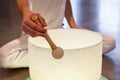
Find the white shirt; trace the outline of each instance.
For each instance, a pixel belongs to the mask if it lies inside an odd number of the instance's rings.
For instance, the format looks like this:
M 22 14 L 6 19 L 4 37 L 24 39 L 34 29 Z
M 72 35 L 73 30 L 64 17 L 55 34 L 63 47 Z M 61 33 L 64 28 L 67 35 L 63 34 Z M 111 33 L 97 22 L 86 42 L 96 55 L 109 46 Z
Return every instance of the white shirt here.
M 66 0 L 31 0 L 32 2 L 32 11 L 38 13 L 39 13 L 44 17 L 46 21 L 48 26 L 46 27 L 49 29 L 57 28 L 62 27 L 62 25 L 64 17 L 66 2 Z

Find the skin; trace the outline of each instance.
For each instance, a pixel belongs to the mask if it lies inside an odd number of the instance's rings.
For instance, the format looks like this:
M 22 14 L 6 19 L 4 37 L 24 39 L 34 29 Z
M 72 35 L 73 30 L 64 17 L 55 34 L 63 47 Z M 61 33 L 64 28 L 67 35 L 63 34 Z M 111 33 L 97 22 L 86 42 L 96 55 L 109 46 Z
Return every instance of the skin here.
M 45 37 L 46 35 L 47 30 L 46 30 L 45 26 L 46 28 L 47 24 L 44 18 L 44 16 L 43 18 L 40 14 L 32 12 L 30 8 L 30 0 L 17 0 L 17 2 L 18 8 L 20 12 L 23 19 L 22 20 L 22 27 L 25 32 L 26 33 L 32 36 L 33 37 L 37 36 L 41 36 Z M 72 28 L 84 29 L 82 27 L 78 27 L 75 23 L 73 16 L 72 10 L 70 2 L 70 0 L 67 0 L 66 3 L 66 5 L 65 16 L 67 20 L 69 25 L 70 25 L 71 29 Z M 37 15 L 39 18 L 39 20 L 42 25 L 41 26 L 34 23 L 31 19 L 32 14 L 33 15 Z

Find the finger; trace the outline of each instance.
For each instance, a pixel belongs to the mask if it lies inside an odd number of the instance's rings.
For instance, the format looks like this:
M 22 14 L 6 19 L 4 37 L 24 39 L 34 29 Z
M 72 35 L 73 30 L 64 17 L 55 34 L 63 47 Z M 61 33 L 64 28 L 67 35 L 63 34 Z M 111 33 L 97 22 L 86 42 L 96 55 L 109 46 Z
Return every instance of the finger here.
M 47 24 L 45 20 L 41 15 L 37 14 L 39 20 L 42 26 L 45 27 L 47 26 Z
M 31 20 L 37 24 L 41 27 L 42 27 L 42 24 L 41 24 L 39 19 L 37 15 L 32 15 Z
M 25 33 L 30 35 L 30 36 L 34 37 L 34 35 L 29 32 L 25 29 L 23 27 L 23 29 Z
M 46 33 L 47 31 L 48 30 L 42 27 L 43 26 L 38 25 L 32 21 L 30 20 L 28 20 L 28 21 L 24 23 L 34 30 L 39 32 Z
M 24 25 L 23 28 L 23 29 L 25 32 L 33 37 L 37 36 L 41 36 L 45 37 L 46 35 L 46 33 L 39 32 L 34 30 L 30 27 L 28 25 Z

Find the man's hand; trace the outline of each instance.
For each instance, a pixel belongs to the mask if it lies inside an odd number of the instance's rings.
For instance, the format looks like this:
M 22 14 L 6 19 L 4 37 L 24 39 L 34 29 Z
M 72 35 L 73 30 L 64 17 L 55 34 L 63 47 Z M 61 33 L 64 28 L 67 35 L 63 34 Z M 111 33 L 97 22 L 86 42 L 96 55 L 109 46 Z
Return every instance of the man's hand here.
M 30 12 L 29 10 L 28 12 L 24 13 L 23 17 L 22 24 L 23 29 L 25 32 L 26 33 L 33 37 L 38 36 L 44 36 L 42 37 L 46 36 L 47 29 L 45 28 L 47 25 L 47 23 L 46 23 L 44 18 L 39 14 Z M 38 17 L 41 24 L 41 26 L 32 21 L 31 18 L 33 15 L 39 16 Z

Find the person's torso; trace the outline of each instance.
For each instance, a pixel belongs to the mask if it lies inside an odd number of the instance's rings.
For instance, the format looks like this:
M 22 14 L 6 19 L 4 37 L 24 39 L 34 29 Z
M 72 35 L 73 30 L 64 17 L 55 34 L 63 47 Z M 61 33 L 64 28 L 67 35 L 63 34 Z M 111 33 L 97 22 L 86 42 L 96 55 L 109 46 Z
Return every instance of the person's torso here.
M 46 28 L 50 29 L 55 28 L 62 27 L 62 25 L 64 17 L 66 0 L 31 0 L 32 2 L 32 11 L 39 13 L 44 17 L 48 25 L 48 27 Z

